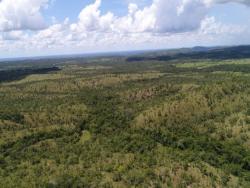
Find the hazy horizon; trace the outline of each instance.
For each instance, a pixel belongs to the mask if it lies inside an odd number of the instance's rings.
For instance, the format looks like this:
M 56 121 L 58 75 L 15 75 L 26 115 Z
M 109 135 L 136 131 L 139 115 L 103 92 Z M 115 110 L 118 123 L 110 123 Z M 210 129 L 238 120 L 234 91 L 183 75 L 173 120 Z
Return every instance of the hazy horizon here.
M 240 45 L 236 45 L 212 46 L 191 46 L 175 48 L 170 48 L 142 49 L 129 50 L 113 51 L 101 51 L 97 52 L 81 53 L 72 53 L 58 54 L 38 55 L 23 56 L 11 57 L 0 58 L 0 62 L 9 61 L 23 60 L 38 59 L 56 59 L 65 58 L 84 57 L 93 57 L 112 56 L 116 56 L 123 55 L 121 56 L 131 55 L 129 54 L 134 55 L 142 53 L 153 52 L 164 51 L 179 50 L 184 49 L 203 48 L 227 48 L 241 46 L 250 46 L 250 44 L 238 44 Z

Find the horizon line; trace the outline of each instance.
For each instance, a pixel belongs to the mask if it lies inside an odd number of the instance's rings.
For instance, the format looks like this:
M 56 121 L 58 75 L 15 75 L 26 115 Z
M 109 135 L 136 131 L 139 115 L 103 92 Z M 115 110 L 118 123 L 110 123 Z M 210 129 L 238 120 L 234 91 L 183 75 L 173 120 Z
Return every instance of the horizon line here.
M 164 51 L 168 51 L 182 49 L 191 49 L 199 47 L 200 48 L 226 48 L 244 46 L 250 46 L 250 44 L 241 44 L 239 45 L 231 45 L 211 46 L 192 46 L 186 47 L 172 48 L 168 48 L 148 49 L 128 50 L 108 51 L 93 52 L 85 53 L 72 53 L 58 54 L 44 55 L 38 56 L 40 55 L 34 56 L 28 56 L 12 57 L 0 58 L 0 63 L 6 63 L 16 61 L 35 60 L 52 59 L 71 58 L 90 58 L 99 57 L 116 56 L 134 55 L 137 53 L 141 52 L 141 53 L 145 52 Z

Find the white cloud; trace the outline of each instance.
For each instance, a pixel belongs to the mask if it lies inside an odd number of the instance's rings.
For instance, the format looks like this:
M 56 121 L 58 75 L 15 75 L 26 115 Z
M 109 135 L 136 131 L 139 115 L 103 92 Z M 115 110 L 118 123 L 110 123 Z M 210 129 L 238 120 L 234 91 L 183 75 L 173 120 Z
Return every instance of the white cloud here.
M 180 33 L 193 31 L 199 29 L 207 14 L 212 4 L 233 2 L 246 4 L 250 4 L 249 0 L 153 0 L 152 4 L 141 9 L 138 8 L 137 4 L 131 2 L 128 7 L 128 15 L 121 17 L 116 17 L 113 13 L 109 12 L 102 15 L 100 9 L 101 4 L 102 0 L 96 0 L 94 3 L 89 5 L 83 9 L 79 15 L 79 21 L 71 25 L 72 31 L 85 32 L 98 32 L 133 33 L 142 33 L 146 32 L 157 33 Z
M 156 19 L 155 27 L 155 31 L 163 32 L 164 33 L 168 32 L 172 33 L 191 31 L 199 28 L 201 22 L 205 17 L 209 8 L 206 5 L 203 0 L 155 0 L 153 4 L 156 8 L 154 15 L 155 15 Z
M 248 29 L 248 27 L 246 26 L 237 25 L 233 24 L 224 24 L 216 21 L 215 17 L 207 17 L 202 21 L 201 26 L 199 30 L 200 33 L 206 34 L 221 35 L 226 34 L 226 35 L 242 33 L 246 32 Z
M 49 0 L 3 0 L 1 1 L 0 2 L 0 31 L 22 30 L 27 30 L 25 29 L 34 30 L 43 29 L 46 25 L 44 21 L 43 17 L 41 13 L 41 8 L 47 4 Z
M 33 55 L 44 53 L 43 55 L 50 53 L 78 53 L 94 51 L 119 50 L 175 47 L 195 45 L 214 45 L 250 42 L 250 39 L 238 40 L 244 35 L 249 36 L 249 27 L 243 27 L 240 25 L 231 25 L 220 23 L 213 17 L 207 16 L 211 6 L 215 3 L 240 2 L 247 5 L 248 1 L 210 0 L 153 0 L 151 5 L 142 8 L 133 1 L 129 4 L 127 16 L 116 16 L 113 12 L 102 13 L 100 8 L 101 6 L 101 0 L 97 0 L 87 6 L 79 13 L 78 20 L 74 23 L 70 23 L 68 18 L 62 23 L 58 23 L 55 18 L 53 24 L 47 28 L 36 31 L 29 32 L 23 31 L 12 31 L 10 30 L 37 29 L 41 29 L 37 26 L 44 26 L 43 16 L 41 14 L 41 8 L 48 3 L 49 0 L 16 0 L 15 5 L 9 4 L 11 8 L 7 8 L 7 3 L 4 9 L 2 3 L 10 2 L 15 0 L 4 0 L 0 4 L 0 9 L 5 11 L 0 12 L 0 31 L 7 31 L 0 33 L 0 50 L 5 51 L 18 51 L 19 48 L 21 53 L 29 53 L 32 51 Z M 13 7 L 17 7 L 15 14 L 11 14 L 7 10 L 14 10 Z M 30 18 L 31 10 L 33 10 L 35 17 Z M 7 25 L 3 20 L 8 20 Z M 27 10 L 25 6 L 30 7 Z
M 28 36 L 27 35 L 26 33 L 25 35 L 23 31 L 12 31 L 8 32 L 3 32 L 2 35 L 2 40 L 7 40 L 14 41 L 24 39 Z
M 98 31 L 105 31 L 110 28 L 112 23 L 114 19 L 114 15 L 111 13 L 110 12 L 106 14 L 101 16 L 101 12 L 99 9 L 101 5 L 101 0 L 96 0 L 95 3 L 92 4 L 87 6 L 83 9 L 79 15 L 79 22 L 71 25 L 71 29 L 74 31 L 84 31 L 84 32 L 100 30 Z
M 184 32 L 194 30 L 199 28 L 201 22 L 205 17 L 207 13 L 208 8 L 206 3 L 202 0 L 153 0 L 152 4 L 139 10 L 137 4 L 129 4 L 128 11 L 128 15 L 121 17 L 116 17 L 111 13 L 109 12 L 101 16 L 100 5 L 101 7 L 101 0 L 96 0 L 94 4 L 89 5 L 83 9 L 79 15 L 79 19 L 78 23 L 72 24 L 71 29 L 75 31 L 102 31 L 107 32 L 107 31 L 124 33 L 150 32 L 169 33 Z
M 210 1 L 213 3 L 239 3 L 247 5 L 250 5 L 250 1 L 248 0 L 207 0 Z

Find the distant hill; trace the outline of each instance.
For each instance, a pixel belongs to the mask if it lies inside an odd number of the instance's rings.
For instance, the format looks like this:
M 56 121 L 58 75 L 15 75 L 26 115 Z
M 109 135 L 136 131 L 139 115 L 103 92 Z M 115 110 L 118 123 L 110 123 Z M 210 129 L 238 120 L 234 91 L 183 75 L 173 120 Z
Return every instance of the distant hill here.
M 245 46 L 221 47 L 203 47 L 185 48 L 172 50 L 168 50 L 149 53 L 147 54 L 131 56 L 127 58 L 127 61 L 143 61 L 148 60 L 165 61 L 179 59 L 217 59 L 222 60 L 231 59 L 250 58 L 250 44 Z
M 60 55 L 50 56 L 30 57 L 14 58 L 0 59 L 0 69 L 1 71 L 1 66 L 5 66 L 6 62 L 9 65 L 14 64 L 15 68 L 17 66 L 16 63 L 22 63 L 30 65 L 36 63 L 44 63 L 49 65 L 54 64 L 54 65 L 60 63 L 70 61 L 75 60 L 80 61 L 79 60 L 86 60 L 100 58 L 98 59 L 107 58 L 112 58 L 117 57 L 125 60 L 129 62 L 150 60 L 155 61 L 165 61 L 183 59 L 216 59 L 220 60 L 233 59 L 250 58 L 250 45 L 243 45 L 241 46 L 232 46 L 228 47 L 222 46 L 208 47 L 198 46 L 191 48 L 180 48 L 164 50 L 165 49 L 151 50 L 125 51 L 117 52 L 109 52 L 86 54 Z

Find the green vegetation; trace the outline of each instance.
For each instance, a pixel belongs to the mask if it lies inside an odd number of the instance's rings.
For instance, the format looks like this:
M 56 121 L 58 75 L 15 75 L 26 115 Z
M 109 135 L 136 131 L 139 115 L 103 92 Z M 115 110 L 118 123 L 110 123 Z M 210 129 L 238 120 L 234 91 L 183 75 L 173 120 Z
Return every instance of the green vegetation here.
M 16 69 L 14 64 L 3 71 L 12 73 L 13 77 L 3 77 L 0 88 L 0 187 L 8 188 L 17 187 L 23 188 L 32 187 L 131 187 L 171 187 L 176 188 L 197 187 L 250 187 L 250 59 L 226 60 L 207 60 L 185 59 L 169 61 L 156 60 L 134 61 L 128 61 L 121 57 L 89 58 L 88 59 L 58 60 L 44 63 L 40 62 L 38 68 L 30 68 L 30 64 L 20 63 Z
M 177 67 L 182 68 L 196 68 L 201 69 L 210 67 L 226 65 L 249 65 L 249 59 L 244 59 L 242 60 L 235 60 L 219 61 L 204 61 L 192 62 L 194 63 L 189 62 L 178 64 L 177 63 Z

